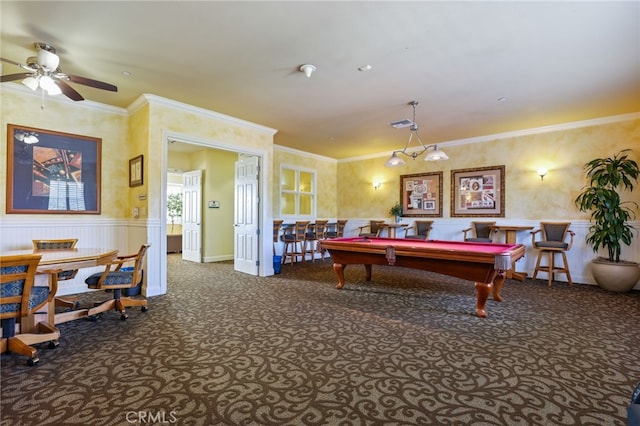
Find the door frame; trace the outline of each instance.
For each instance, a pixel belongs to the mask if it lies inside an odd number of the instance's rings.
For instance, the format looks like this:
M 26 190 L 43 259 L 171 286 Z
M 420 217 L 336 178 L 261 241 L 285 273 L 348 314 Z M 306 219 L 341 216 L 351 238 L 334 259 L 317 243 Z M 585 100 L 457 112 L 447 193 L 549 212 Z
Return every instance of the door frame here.
M 259 195 L 260 233 L 258 237 L 258 256 L 259 260 L 258 275 L 263 276 L 273 275 L 272 248 L 272 241 L 271 228 L 273 219 L 272 214 L 272 183 L 273 179 L 272 152 L 257 148 L 242 147 L 237 145 L 207 138 L 164 130 L 162 135 L 161 194 L 161 208 L 160 245 L 161 253 L 166 254 L 166 192 L 168 165 L 168 147 L 172 141 L 200 146 L 206 148 L 230 151 L 240 154 L 252 155 L 259 158 Z M 166 282 L 167 264 L 166 255 L 162 255 L 161 260 L 161 281 Z

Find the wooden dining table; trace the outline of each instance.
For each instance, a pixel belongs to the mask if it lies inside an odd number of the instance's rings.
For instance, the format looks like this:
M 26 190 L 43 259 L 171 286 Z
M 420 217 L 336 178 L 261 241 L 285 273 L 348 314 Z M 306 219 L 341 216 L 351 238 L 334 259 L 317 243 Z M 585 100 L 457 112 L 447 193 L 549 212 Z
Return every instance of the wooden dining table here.
M 2 252 L 2 256 L 34 254 L 38 254 L 42 256 L 38 266 L 38 271 L 42 275 L 36 275 L 36 285 L 50 285 L 48 273 L 42 273 L 45 271 L 58 269 L 65 270 L 88 268 L 104 265 L 116 259 L 119 250 L 100 248 L 75 248 L 71 249 L 39 250 L 18 250 Z M 36 329 L 37 322 L 45 320 L 50 324 L 59 324 L 87 316 L 88 309 L 80 309 L 56 314 L 53 297 L 41 312 L 22 319 L 20 325 L 22 333 L 31 332 Z

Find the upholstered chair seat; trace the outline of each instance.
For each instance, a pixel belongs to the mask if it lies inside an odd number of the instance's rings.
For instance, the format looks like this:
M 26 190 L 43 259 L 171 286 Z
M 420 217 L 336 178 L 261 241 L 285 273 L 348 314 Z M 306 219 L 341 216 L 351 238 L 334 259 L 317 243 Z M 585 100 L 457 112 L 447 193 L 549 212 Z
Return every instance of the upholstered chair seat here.
M 126 307 L 137 306 L 141 306 L 142 313 L 147 311 L 147 303 L 146 299 L 140 299 L 122 296 L 122 290 L 135 287 L 142 282 L 143 276 L 143 260 L 150 244 L 143 244 L 138 253 L 125 256 L 118 256 L 116 260 L 106 265 L 105 271 L 91 275 L 84 281 L 90 289 L 111 290 L 113 293 L 113 299 L 98 304 L 93 308 L 89 309 L 88 314 L 91 318 L 96 318 L 96 315 L 109 310 L 115 310 L 121 313 L 121 320 L 125 320 L 129 317 L 126 312 Z M 127 262 L 134 262 L 133 268 L 122 268 Z
M 29 316 L 33 315 L 46 304 L 51 302 L 57 290 L 57 274 L 59 270 L 36 272 L 41 258 L 41 254 L 30 254 L 28 255 L 0 256 L 0 319 L 2 330 L 2 337 L 0 341 L 0 352 L 12 352 L 29 357 L 26 365 L 33 366 L 39 362 L 36 348 L 31 346 L 38 343 L 49 342 L 49 348 L 56 348 L 60 334 L 56 327 L 43 321 L 38 322 L 27 330 L 25 325 L 31 321 L 21 321 Z M 49 277 L 50 286 L 36 286 L 34 280 L 37 273 L 46 273 Z M 18 320 L 21 320 L 19 333 L 15 331 Z
M 416 239 L 425 240 L 429 239 L 429 237 L 432 227 L 433 221 L 415 221 L 413 227 L 409 229 L 405 235 L 405 239 Z
M 364 237 L 371 238 L 378 237 L 383 227 L 381 226 L 386 222 L 383 220 L 370 220 L 368 225 L 364 225 L 359 227 L 359 236 Z
M 133 284 L 134 272 L 124 271 L 111 271 L 107 276 L 102 283 L 100 287 L 102 288 L 106 288 L 118 286 L 127 285 L 131 286 Z M 102 277 L 102 273 L 96 273 L 87 278 L 85 281 L 89 288 L 98 288 L 100 279 Z
M 463 237 L 464 241 L 468 242 L 472 242 L 493 243 L 495 236 L 495 227 L 496 222 L 481 222 L 475 221 L 471 223 L 471 227 L 463 230 Z

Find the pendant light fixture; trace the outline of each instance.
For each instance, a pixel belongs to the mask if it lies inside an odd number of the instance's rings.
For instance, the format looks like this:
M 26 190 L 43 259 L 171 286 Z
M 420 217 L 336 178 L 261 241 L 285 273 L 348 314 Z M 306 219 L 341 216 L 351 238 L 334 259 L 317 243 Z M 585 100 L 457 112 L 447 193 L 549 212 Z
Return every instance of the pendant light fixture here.
M 412 101 L 408 103 L 413 107 L 413 121 L 407 120 L 403 120 L 391 123 L 392 126 L 397 128 L 406 127 L 409 125 L 410 129 L 409 139 L 402 150 L 393 151 L 391 156 L 385 163 L 385 167 L 397 167 L 406 164 L 405 160 L 398 154 L 409 157 L 415 160 L 416 158 L 424 153 L 427 153 L 425 157 L 424 161 L 440 161 L 450 159 L 447 155 L 435 145 L 424 145 L 418 133 L 418 126 L 416 122 L 416 107 L 419 103 L 416 101 Z M 408 152 L 415 134 L 419 146 L 410 152 Z

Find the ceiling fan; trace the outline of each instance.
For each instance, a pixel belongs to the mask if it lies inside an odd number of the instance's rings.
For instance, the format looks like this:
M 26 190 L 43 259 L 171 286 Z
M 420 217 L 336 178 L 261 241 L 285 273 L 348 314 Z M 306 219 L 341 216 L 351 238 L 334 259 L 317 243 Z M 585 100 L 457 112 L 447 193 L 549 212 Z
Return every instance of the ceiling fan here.
M 20 67 L 28 72 L 5 75 L 0 77 L 0 82 L 8 82 L 23 79 L 22 83 L 33 90 L 35 90 L 39 87 L 50 95 L 54 95 L 63 94 L 74 101 L 81 101 L 85 98 L 66 82 L 70 82 L 105 90 L 117 92 L 117 87 L 111 84 L 79 76 L 63 73 L 59 67 L 60 58 L 56 53 L 56 49 L 51 45 L 44 43 L 37 42 L 33 44 L 37 50 L 37 56 L 27 58 L 26 64 L 22 64 L 5 58 L 0 58 L 0 61 L 8 63 Z

